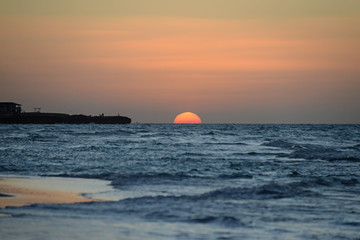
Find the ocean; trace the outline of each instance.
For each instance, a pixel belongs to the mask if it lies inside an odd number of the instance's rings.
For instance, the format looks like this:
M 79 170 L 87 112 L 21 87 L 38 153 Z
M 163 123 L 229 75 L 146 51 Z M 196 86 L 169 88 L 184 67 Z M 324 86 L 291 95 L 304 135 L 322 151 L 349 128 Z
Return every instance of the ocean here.
M 83 192 L 83 196 L 90 198 L 101 198 L 106 200 L 99 202 L 62 204 L 34 204 L 29 206 L 1 208 L 0 213 L 8 214 L 12 217 L 0 217 L 0 239 L 211 239 L 360 239 L 360 125 L 312 125 L 210 124 L 188 125 L 161 124 L 99 125 L 94 124 L 82 125 L 4 125 L 0 126 L 0 175 L 5 176 L 24 176 L 66 179 L 70 186 L 72 179 L 82 179 L 90 184 L 96 179 L 108 187 L 92 192 Z

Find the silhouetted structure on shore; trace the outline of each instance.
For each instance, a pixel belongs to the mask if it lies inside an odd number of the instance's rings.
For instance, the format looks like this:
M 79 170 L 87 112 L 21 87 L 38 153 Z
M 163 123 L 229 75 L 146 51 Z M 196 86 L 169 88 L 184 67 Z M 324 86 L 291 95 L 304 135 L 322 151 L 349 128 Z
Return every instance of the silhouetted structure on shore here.
M 0 123 L 13 124 L 55 124 L 59 123 L 68 124 L 87 124 L 91 123 L 100 124 L 131 124 L 131 119 L 127 117 L 121 116 L 104 116 L 103 114 L 99 116 L 74 115 L 65 114 L 57 113 L 41 113 L 39 110 L 34 112 L 27 113 L 21 111 L 21 105 L 17 103 L 11 102 L 0 102 Z

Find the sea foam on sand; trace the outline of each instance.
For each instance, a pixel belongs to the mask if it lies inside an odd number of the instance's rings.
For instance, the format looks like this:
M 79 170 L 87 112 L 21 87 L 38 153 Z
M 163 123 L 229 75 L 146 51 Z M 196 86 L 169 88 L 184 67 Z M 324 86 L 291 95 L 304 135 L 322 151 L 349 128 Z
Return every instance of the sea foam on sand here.
M 109 181 L 90 179 L 71 178 L 53 177 L 39 177 L 27 176 L 5 175 L 0 175 L 0 208 L 4 208 L 12 206 L 23 206 L 37 203 L 41 203 L 45 204 L 49 203 L 71 203 L 82 202 L 101 201 L 112 200 L 103 197 L 103 192 L 112 191 L 112 188 Z M 97 194 L 101 195 L 101 197 L 97 197 Z

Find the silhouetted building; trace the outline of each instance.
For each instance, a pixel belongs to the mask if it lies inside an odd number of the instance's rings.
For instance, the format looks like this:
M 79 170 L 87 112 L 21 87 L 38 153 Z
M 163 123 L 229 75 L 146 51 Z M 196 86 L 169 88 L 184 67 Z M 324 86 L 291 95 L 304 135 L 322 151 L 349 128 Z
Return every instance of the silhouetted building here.
M 21 112 L 21 105 L 13 102 L 0 102 L 0 114 L 3 115 L 13 115 L 20 114 Z

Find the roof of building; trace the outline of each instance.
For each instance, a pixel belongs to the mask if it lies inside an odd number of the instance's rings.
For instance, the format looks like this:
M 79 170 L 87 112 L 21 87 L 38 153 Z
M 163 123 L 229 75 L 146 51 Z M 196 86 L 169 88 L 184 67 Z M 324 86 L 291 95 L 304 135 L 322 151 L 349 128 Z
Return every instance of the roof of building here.
M 20 106 L 22 105 L 14 102 L 0 102 L 0 105 L 16 105 Z

